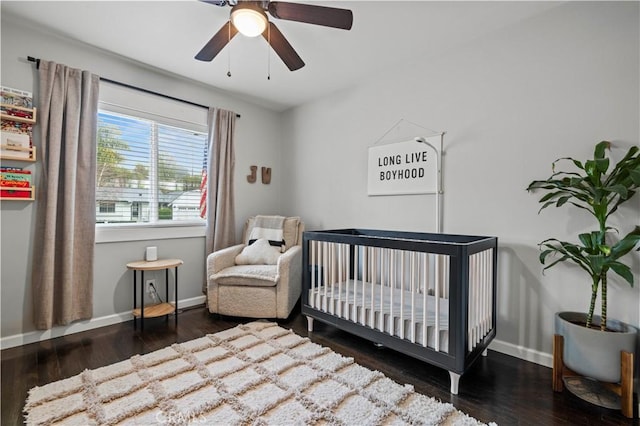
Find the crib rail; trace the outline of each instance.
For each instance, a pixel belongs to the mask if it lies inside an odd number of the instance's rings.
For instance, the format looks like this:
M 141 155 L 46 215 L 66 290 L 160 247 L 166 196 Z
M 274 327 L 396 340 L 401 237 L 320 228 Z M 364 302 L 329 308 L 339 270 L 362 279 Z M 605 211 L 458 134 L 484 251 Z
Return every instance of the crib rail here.
M 486 347 L 495 334 L 495 291 L 497 252 L 497 238 L 485 237 L 349 229 L 347 230 L 304 232 L 303 259 L 305 267 L 303 294 L 303 313 L 391 347 L 395 345 L 402 351 L 426 360 L 460 374 Z

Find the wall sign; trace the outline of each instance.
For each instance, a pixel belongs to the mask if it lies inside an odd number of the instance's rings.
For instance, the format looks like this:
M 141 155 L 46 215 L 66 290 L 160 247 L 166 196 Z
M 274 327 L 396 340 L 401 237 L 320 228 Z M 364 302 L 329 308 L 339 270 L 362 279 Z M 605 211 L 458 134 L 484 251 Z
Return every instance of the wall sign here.
M 438 193 L 439 185 L 439 153 L 436 147 L 440 145 L 441 135 L 428 138 L 417 138 L 413 140 L 402 142 L 370 147 L 368 153 L 368 196 L 384 195 Z

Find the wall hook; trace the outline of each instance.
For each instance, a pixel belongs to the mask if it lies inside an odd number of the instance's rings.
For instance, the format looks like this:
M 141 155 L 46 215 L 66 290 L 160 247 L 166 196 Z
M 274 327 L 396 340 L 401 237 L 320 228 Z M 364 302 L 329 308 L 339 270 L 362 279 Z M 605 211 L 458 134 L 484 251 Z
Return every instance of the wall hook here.
M 270 184 L 271 180 L 271 168 L 263 167 L 262 168 L 262 183 L 265 184 Z
M 251 167 L 250 165 L 251 174 L 249 175 L 247 175 L 247 181 L 250 183 L 255 183 L 257 179 L 257 167 L 256 165 L 252 165 Z

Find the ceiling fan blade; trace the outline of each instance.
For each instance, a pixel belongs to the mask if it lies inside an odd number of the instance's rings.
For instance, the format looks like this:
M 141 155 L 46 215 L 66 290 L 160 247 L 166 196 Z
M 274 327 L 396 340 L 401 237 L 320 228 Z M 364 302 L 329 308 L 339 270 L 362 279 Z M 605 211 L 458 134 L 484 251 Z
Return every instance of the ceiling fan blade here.
M 262 34 L 265 39 L 269 42 L 271 46 L 288 68 L 292 71 L 302 68 L 305 64 L 304 62 L 277 27 L 271 22 L 269 22 L 269 27 Z
M 306 4 L 271 1 L 268 6 L 269 13 L 276 18 L 337 28 L 341 29 L 350 30 L 353 22 L 353 14 L 351 10 Z
M 199 0 L 202 2 L 218 6 L 225 6 L 230 3 L 226 0 Z
M 234 25 L 229 21 L 210 39 L 195 57 L 195 59 L 203 61 L 211 61 L 228 43 L 238 32 Z

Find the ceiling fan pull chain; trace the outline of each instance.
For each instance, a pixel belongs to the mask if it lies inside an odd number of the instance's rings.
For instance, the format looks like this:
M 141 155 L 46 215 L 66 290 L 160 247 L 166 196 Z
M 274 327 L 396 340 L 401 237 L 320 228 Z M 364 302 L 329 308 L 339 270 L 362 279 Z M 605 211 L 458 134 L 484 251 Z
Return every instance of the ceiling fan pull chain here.
M 231 50 L 230 42 L 231 40 L 231 23 L 229 20 L 228 29 L 228 40 L 229 48 L 227 49 L 228 63 L 228 69 L 227 76 L 230 77 L 231 77 L 230 64 L 231 62 L 230 58 L 231 54 L 230 50 Z
M 270 80 L 271 76 L 270 75 L 270 67 L 271 47 L 271 39 L 270 34 L 271 36 L 270 28 L 271 30 L 270 25 L 267 25 L 267 42 L 268 40 L 267 49 L 268 71 L 267 80 L 271 81 Z

